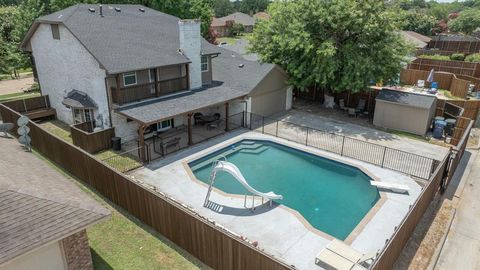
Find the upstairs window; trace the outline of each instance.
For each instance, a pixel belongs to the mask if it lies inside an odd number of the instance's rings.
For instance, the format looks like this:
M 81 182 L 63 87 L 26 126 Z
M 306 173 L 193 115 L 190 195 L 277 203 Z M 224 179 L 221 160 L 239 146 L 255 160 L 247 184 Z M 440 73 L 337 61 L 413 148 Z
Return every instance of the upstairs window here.
M 136 85 L 137 83 L 137 79 L 136 72 L 128 72 L 123 74 L 123 78 L 124 86 Z
M 207 56 L 201 56 L 201 71 L 203 72 L 207 72 L 209 71 L 208 58 Z
M 57 24 L 51 24 L 50 27 L 51 25 L 51 30 L 53 39 L 55 39 L 59 40 L 60 38 L 59 25 Z

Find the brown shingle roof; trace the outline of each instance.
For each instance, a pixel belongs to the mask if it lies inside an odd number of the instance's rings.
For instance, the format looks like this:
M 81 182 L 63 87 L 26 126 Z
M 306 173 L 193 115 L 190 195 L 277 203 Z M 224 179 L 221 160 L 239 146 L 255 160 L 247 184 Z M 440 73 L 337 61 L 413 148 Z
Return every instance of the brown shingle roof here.
M 0 138 L 0 193 L 0 264 L 10 260 L 33 249 L 70 235 L 108 216 L 110 212 L 86 194 L 75 184 L 32 153 L 24 152 L 15 139 Z

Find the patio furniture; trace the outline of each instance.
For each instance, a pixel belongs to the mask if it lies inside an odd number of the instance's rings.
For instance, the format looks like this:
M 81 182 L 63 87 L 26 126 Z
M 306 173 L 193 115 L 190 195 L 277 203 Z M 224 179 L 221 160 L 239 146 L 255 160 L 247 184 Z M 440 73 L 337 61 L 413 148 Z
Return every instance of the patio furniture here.
M 363 112 L 365 109 L 366 104 L 366 100 L 364 99 L 360 99 L 356 108 L 356 111 L 359 112 Z
M 316 264 L 326 269 L 349 269 L 362 270 L 366 269 L 373 261 L 377 254 L 376 252 L 364 254 L 354 249 L 340 240 L 334 239 L 316 256 L 315 261 Z
M 348 116 L 355 117 L 357 117 L 357 110 L 354 108 L 347 108 Z
M 219 113 L 216 113 L 212 115 L 204 115 L 200 113 L 196 113 L 195 115 L 194 113 L 194 120 L 195 124 L 207 124 L 216 121 L 221 117 Z
M 168 148 L 177 147 L 178 147 L 181 139 L 180 137 L 174 137 L 174 138 L 167 140 L 169 141 L 164 141 L 162 140 L 161 144 L 162 154 L 164 155 L 167 151 Z
M 12 123 L 1 123 L 0 126 L 0 132 L 3 132 L 4 133 L 4 137 L 9 137 L 8 132 L 12 130 L 14 128 L 14 124 Z
M 208 129 L 206 130 L 212 130 L 218 128 L 218 127 L 220 123 L 220 121 L 216 120 L 218 121 L 213 122 L 208 124 L 206 128 Z
M 339 102 L 339 108 L 344 111 L 348 111 L 348 109 L 345 105 L 345 101 L 344 99 L 340 99 Z

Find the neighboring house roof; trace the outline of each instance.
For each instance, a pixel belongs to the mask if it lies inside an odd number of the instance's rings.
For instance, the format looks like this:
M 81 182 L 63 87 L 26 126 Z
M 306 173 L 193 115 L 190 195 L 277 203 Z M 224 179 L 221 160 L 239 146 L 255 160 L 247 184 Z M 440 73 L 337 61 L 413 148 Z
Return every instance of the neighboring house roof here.
M 376 99 L 379 100 L 406 105 L 414 107 L 429 109 L 432 107 L 436 99 L 436 97 L 432 95 L 427 95 L 423 94 L 413 93 L 398 91 L 394 90 L 382 89 L 377 96 Z
M 453 34 L 445 35 L 441 34 L 443 35 L 432 36 L 432 41 L 455 41 L 474 42 L 480 42 L 480 39 L 476 37 L 458 34 Z
M 226 21 L 213 17 L 215 18 L 212 18 L 211 26 L 214 27 L 219 27 L 226 26 Z
M 79 108 L 92 109 L 97 108 L 97 106 L 93 99 L 92 99 L 85 93 L 81 91 L 75 90 L 71 90 L 67 95 L 62 102 L 65 106 L 73 108 Z
M 253 26 L 255 23 L 255 19 L 251 16 L 247 14 L 239 12 L 235 12 L 235 13 L 219 18 L 215 18 L 212 22 L 212 26 L 225 26 L 227 21 L 233 21 L 236 23 L 241 24 L 245 26 Z
M 263 12 L 258 12 L 252 16 L 256 19 L 265 20 L 267 20 L 271 18 L 271 15 L 267 14 L 269 13 Z
M 0 160 L 0 264 L 4 263 L 31 250 L 66 237 L 108 216 L 110 212 L 81 190 L 77 185 L 30 152 L 25 152 L 16 140 L 7 138 L 1 138 L 0 155 L 8 158 Z
M 22 43 L 21 48 L 27 49 L 28 42 L 40 23 L 63 24 L 96 59 L 109 74 L 113 74 L 162 66 L 186 63 L 191 61 L 179 52 L 179 29 L 178 24 L 179 18 L 139 5 L 103 5 L 103 18 L 99 13 L 99 6 L 90 4 L 78 4 L 62 10 L 39 18 L 33 24 Z M 218 53 L 215 46 L 202 39 L 202 54 L 213 54 Z M 90 8 L 95 9 L 95 12 L 89 12 Z M 122 11 L 117 12 L 114 8 L 118 8 Z
M 401 34 L 405 41 L 413 45 L 417 48 L 425 48 L 430 40 L 431 40 L 431 38 L 412 31 L 401 31 Z
M 169 118 L 184 113 L 190 112 L 248 95 L 276 66 L 272 64 L 261 64 L 255 61 L 250 61 L 245 59 L 237 53 L 220 48 L 221 54 L 212 60 L 213 80 L 212 85 L 206 86 L 198 90 L 194 90 L 170 97 L 142 102 L 126 106 L 119 109 L 118 112 L 132 119 L 145 123 L 152 123 L 160 120 Z

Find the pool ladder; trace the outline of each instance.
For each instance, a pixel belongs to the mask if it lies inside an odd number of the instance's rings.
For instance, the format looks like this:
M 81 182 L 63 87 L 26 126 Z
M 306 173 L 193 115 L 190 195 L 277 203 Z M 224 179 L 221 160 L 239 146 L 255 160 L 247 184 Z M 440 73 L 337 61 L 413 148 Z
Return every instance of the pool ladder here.
M 223 157 L 224 161 L 228 161 L 226 157 L 222 155 L 220 155 L 220 157 L 213 162 L 212 162 L 210 178 L 210 182 L 206 197 L 204 203 L 204 207 L 207 207 L 211 193 L 216 177 L 216 171 L 212 170 L 218 165 L 219 160 L 220 162 Z M 244 208 L 248 209 L 252 212 L 256 209 L 255 205 L 255 195 L 251 195 L 252 199 L 252 203 L 251 207 L 247 207 L 248 194 L 244 194 Z M 264 198 L 260 196 L 262 206 L 264 203 Z M 270 200 L 270 206 L 272 206 L 272 200 Z

